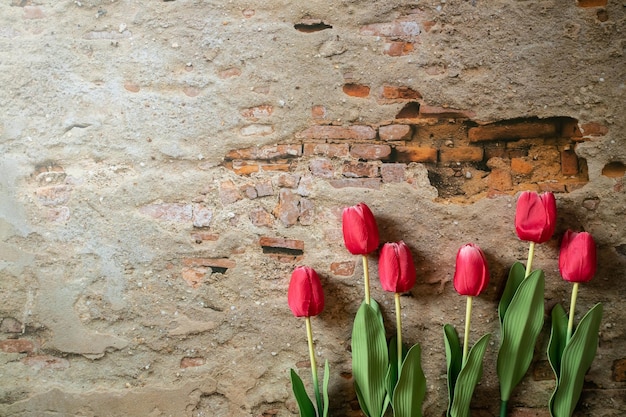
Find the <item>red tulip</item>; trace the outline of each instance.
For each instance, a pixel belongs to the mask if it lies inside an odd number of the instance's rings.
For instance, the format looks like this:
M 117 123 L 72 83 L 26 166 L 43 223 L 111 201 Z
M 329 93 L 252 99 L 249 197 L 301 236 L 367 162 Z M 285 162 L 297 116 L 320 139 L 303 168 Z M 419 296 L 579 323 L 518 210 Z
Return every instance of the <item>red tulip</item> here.
M 388 243 L 384 244 L 381 250 L 379 260 L 379 277 L 383 290 L 398 293 L 407 292 L 412 288 L 416 281 L 416 272 L 411 253 L 407 245 L 402 241 L 395 243 Z
M 587 282 L 591 280 L 596 272 L 597 261 L 596 260 L 596 246 L 593 238 L 589 233 L 585 232 L 577 233 L 567 229 L 563 238 L 560 249 L 559 258 L 559 267 L 561 275 L 564 280 L 576 283 Z
M 344 208 L 342 216 L 342 226 L 345 245 L 348 250 L 353 254 L 358 255 L 366 255 L 376 250 L 379 244 L 379 234 L 375 218 L 368 206 L 364 203 L 360 203 L 355 206 Z
M 484 254 L 478 246 L 470 243 L 463 246 L 459 249 L 456 259 L 456 268 L 453 282 L 456 290 L 460 295 L 475 296 L 479 295 L 486 287 L 489 281 L 489 274 L 487 262 Z
M 288 303 L 293 313 L 297 317 L 308 317 L 315 316 L 321 313 L 324 307 L 324 295 L 319 276 L 313 268 L 305 266 L 299 266 L 293 271 L 290 282 L 288 292 Z
M 553 193 L 545 193 L 540 195 L 535 192 L 526 191 L 521 193 L 517 203 L 515 219 L 515 226 L 518 237 L 524 241 L 530 241 L 536 243 L 543 243 L 549 240 L 552 236 L 555 230 L 556 222 L 556 202 Z

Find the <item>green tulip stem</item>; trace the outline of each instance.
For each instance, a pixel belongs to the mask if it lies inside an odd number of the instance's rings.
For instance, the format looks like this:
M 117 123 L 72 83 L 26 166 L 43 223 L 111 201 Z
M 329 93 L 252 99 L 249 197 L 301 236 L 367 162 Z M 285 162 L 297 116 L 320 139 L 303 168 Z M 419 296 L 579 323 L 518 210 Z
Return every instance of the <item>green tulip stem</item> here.
M 530 241 L 529 250 L 526 268 L 525 277 L 525 278 L 529 276 L 530 275 L 533 261 L 535 245 L 535 242 Z
M 366 304 L 370 305 L 370 284 L 369 280 L 368 261 L 366 255 L 362 255 L 363 266 L 364 280 L 365 296 L 365 300 Z
M 575 282 L 573 285 L 570 307 L 569 318 L 567 330 L 567 338 L 566 340 L 568 343 L 571 338 L 573 331 L 574 317 L 579 283 Z
M 317 368 L 314 349 L 313 346 L 313 338 L 310 317 L 305 317 L 306 328 L 307 334 L 312 376 L 313 383 L 318 410 L 322 410 L 322 405 L 319 387 L 317 372 Z
M 473 296 L 468 296 L 467 299 L 466 309 L 465 328 L 464 338 L 463 351 L 462 366 L 464 366 L 466 362 L 468 354 L 469 348 L 469 335 L 472 305 Z
M 507 415 L 507 410 L 508 400 L 501 400 L 500 417 L 506 417 Z
M 402 366 L 402 336 L 401 317 L 401 313 L 400 294 L 396 292 L 395 295 L 396 324 L 397 330 L 397 350 L 398 372 L 398 376 Z

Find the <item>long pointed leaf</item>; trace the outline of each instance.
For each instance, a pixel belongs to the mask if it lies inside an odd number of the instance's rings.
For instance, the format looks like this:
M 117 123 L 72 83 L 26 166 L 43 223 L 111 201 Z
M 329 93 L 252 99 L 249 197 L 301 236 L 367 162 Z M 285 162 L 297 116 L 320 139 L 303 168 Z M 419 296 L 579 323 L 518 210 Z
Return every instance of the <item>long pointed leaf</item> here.
M 451 413 L 451 417 L 470 417 L 470 404 L 476 386 L 482 376 L 483 368 L 483 359 L 491 334 L 486 334 L 471 348 L 466 361 L 461 370 L 457 379 Z
M 548 347 L 547 356 L 556 378 L 558 384 L 560 377 L 561 358 L 567 342 L 567 333 L 568 317 L 565 311 L 561 305 L 559 303 L 553 307 L 551 314 L 551 333 Z
M 551 414 L 555 417 L 570 417 L 580 397 L 584 381 L 584 377 L 595 357 L 599 336 L 599 329 L 603 311 L 602 304 L 598 303 L 585 315 L 563 351 L 563 355 L 561 359 L 561 371 L 560 380 L 552 402 Z
M 419 344 L 415 344 L 408 352 L 402 364 L 402 366 L 396 387 L 393 393 L 393 398 L 392 405 L 394 413 L 394 417 L 422 417 L 422 406 L 426 391 L 426 380 L 421 365 L 421 350 Z
M 385 378 L 388 366 L 388 354 L 384 327 L 376 311 L 369 305 L 362 303 L 358 310 L 353 324 L 352 341 L 352 365 L 354 379 L 360 393 L 359 397 L 362 410 L 367 412 L 368 417 L 381 417 L 385 412 L 384 404 L 386 395 Z
M 504 291 L 500 300 L 498 308 L 500 323 L 502 324 L 506 312 L 519 286 L 525 277 L 525 267 L 519 262 L 515 262 L 511 268 L 509 274 Z
M 459 337 L 454 327 L 447 323 L 444 327 L 444 337 L 446 354 L 447 372 L 448 398 L 448 406 L 446 414 L 446 417 L 450 417 L 451 409 L 454 397 L 454 391 L 459 372 L 460 372 L 462 363 L 462 352 Z
M 328 388 L 330 375 L 329 368 L 329 364 L 327 359 L 325 362 L 324 372 L 323 385 L 323 402 L 324 400 L 323 412 L 322 417 L 327 417 L 328 415 L 329 405 L 329 401 Z
M 515 386 L 519 383 L 526 373 L 532 360 L 537 338 L 543 326 L 544 312 L 544 292 L 545 280 L 543 271 L 537 269 L 520 283 L 506 311 L 501 326 L 501 345 L 498 353 L 497 366 L 497 373 L 500 383 L 501 401 L 508 401 Z
M 313 404 L 307 394 L 303 383 L 301 379 L 297 373 L 292 369 L 290 373 L 293 392 L 299 407 L 301 417 L 317 417 L 315 409 Z

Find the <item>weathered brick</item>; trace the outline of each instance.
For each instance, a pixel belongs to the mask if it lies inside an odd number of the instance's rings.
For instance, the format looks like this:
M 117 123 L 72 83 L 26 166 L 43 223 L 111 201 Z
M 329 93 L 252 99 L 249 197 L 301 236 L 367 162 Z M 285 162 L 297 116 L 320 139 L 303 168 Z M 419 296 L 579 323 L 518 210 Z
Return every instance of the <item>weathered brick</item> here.
M 496 140 L 511 140 L 525 138 L 550 137 L 557 136 L 557 129 L 554 121 L 520 121 L 522 122 L 503 124 L 493 124 L 469 128 L 468 136 L 471 142 L 489 141 Z
M 71 195 L 72 190 L 70 186 L 66 185 L 54 185 L 54 186 L 38 188 L 35 193 L 39 201 L 42 205 L 49 206 L 54 206 L 66 204 L 69 200 Z
M 300 175 L 296 174 L 287 174 L 283 173 L 278 176 L 277 181 L 277 185 L 280 187 L 292 188 L 296 188 L 298 185 L 299 180 L 300 182 Z
M 270 179 L 268 179 L 256 183 L 255 185 L 255 189 L 258 197 L 272 196 L 274 193 L 272 182 Z
M 279 191 L 279 201 L 273 212 L 274 216 L 282 222 L 286 226 L 292 226 L 296 224 L 300 214 L 299 205 L 299 196 L 289 189 L 284 188 Z
M 202 91 L 198 88 L 193 86 L 186 86 L 182 88 L 183 93 L 187 96 L 190 97 L 194 97 L 198 96 L 201 92 Z
M 401 109 L 395 117 L 396 120 L 409 120 L 412 122 L 420 117 L 419 114 L 420 103 L 416 102 L 409 102 Z
M 24 330 L 22 329 L 23 323 L 18 320 L 12 317 L 6 317 L 1 320 L 0 326 L 0 332 L 5 333 L 20 333 Z
M 537 184 L 538 187 L 540 192 L 545 192 L 562 193 L 566 192 L 566 187 L 564 183 L 554 182 L 542 182 Z
M 247 108 L 241 111 L 242 116 L 247 119 L 255 121 L 261 118 L 266 118 L 272 115 L 274 108 L 272 105 L 267 104 L 263 104 L 258 106 Z
M 183 267 L 181 273 L 181 275 L 184 281 L 190 286 L 195 289 L 201 286 L 204 281 L 206 276 L 207 270 L 206 268 L 195 268 Z
M 438 152 L 436 148 L 423 146 L 397 146 L 395 149 L 397 154 L 396 158 L 398 162 L 419 162 L 424 163 L 426 162 L 433 163 L 437 162 L 437 158 Z
M 300 209 L 299 220 L 300 224 L 307 226 L 313 224 L 315 219 L 315 205 L 313 201 L 309 199 L 305 198 L 300 198 Z
M 429 106 L 425 104 L 421 104 L 419 111 L 420 117 L 433 118 L 442 118 L 449 119 L 447 118 L 462 119 L 470 119 L 475 116 L 475 113 L 471 111 L 461 110 L 444 107 Z
M 511 171 L 516 174 L 520 174 L 525 175 L 531 174 L 533 170 L 533 165 L 525 158 L 511 158 Z
M 332 163 L 330 160 L 323 158 L 319 158 L 309 161 L 309 168 L 312 174 L 317 177 L 328 178 L 332 178 L 334 175 L 334 168 Z
M 346 177 L 353 178 L 358 178 L 367 177 L 371 178 L 379 176 L 378 164 L 373 163 L 369 162 L 355 161 L 346 161 L 343 165 L 342 171 L 342 175 Z
M 8 339 L 4 340 L 0 340 L 0 351 L 7 353 L 29 353 L 33 352 L 34 348 L 34 344 L 32 341 L 25 339 Z
M 271 227 L 274 221 L 274 217 L 268 212 L 264 208 L 256 207 L 251 210 L 249 214 L 249 218 L 251 222 L 254 226 L 261 227 Z
M 608 127 L 599 123 L 592 122 L 584 124 L 580 126 L 583 136 L 603 136 L 607 134 L 609 130 Z
M 184 368 L 203 366 L 206 362 L 205 358 L 201 357 L 184 357 L 183 359 L 182 357 L 180 364 L 180 368 Z
M 242 199 L 242 198 L 236 185 L 230 180 L 226 180 L 228 181 L 223 181 L 220 185 L 219 189 L 219 193 L 222 204 L 226 205 L 231 204 L 238 201 Z
M 193 226 L 198 228 L 205 227 L 209 227 L 210 223 L 212 219 L 213 212 L 210 208 L 202 204 L 194 204 L 192 208 L 192 222 Z
M 502 169 L 493 169 L 487 177 L 487 182 L 488 186 L 491 190 L 502 191 L 507 191 L 513 189 L 513 184 L 511 174 L 508 170 Z
M 232 67 L 219 71 L 218 76 L 223 79 L 229 78 L 236 77 L 240 76 L 242 72 L 241 72 L 240 68 Z
M 505 145 L 501 143 L 497 143 L 489 145 L 484 147 L 484 156 L 486 160 L 496 157 L 501 158 L 508 158 L 506 157 L 512 158 L 517 156 L 509 155 Z M 520 157 L 523 155 L 518 156 Z
M 561 170 L 562 174 L 568 176 L 577 175 L 579 171 L 579 165 L 578 158 L 574 150 L 565 150 L 561 151 Z
M 353 97 L 357 97 L 364 98 L 369 96 L 370 92 L 370 87 L 366 85 L 353 83 L 348 83 L 343 85 L 343 92 L 348 95 Z
M 59 370 L 68 369 L 70 366 L 70 362 L 66 359 L 48 355 L 36 355 L 32 356 L 27 356 L 21 359 L 21 362 L 25 365 L 34 368 L 38 370 L 44 369 Z
M 457 162 L 479 162 L 483 160 L 484 155 L 484 151 L 482 147 L 472 146 L 466 147 L 455 147 L 451 148 L 445 147 L 440 149 L 439 154 L 440 160 L 442 163 Z
M 578 0 L 577 2 L 577 6 L 580 7 L 586 8 L 593 7 L 604 7 L 608 4 L 608 0 Z
M 345 143 L 339 144 L 317 143 L 304 143 L 303 155 L 306 156 L 321 155 L 330 158 L 341 158 L 349 156 L 349 144 Z
M 383 49 L 383 54 L 390 56 L 401 56 L 406 55 L 410 53 L 414 50 L 414 45 L 412 42 L 396 41 L 389 41 L 384 44 Z
M 274 131 L 274 126 L 265 124 L 252 124 L 242 127 L 240 130 L 240 134 L 243 136 L 264 136 L 271 135 Z
M 204 241 L 216 241 L 219 239 L 219 235 L 217 234 L 205 231 L 198 231 L 190 233 L 190 237 L 197 243 L 201 243 Z
M 311 195 L 311 194 L 313 190 L 313 177 L 311 176 L 305 176 L 300 179 L 296 191 L 298 195 L 306 197 Z
M 304 241 L 300 240 L 262 236 L 259 241 L 259 245 L 263 247 L 278 248 L 304 251 Z
M 137 84 L 129 81 L 124 83 L 124 87 L 127 91 L 135 93 L 140 91 L 140 86 Z
M 612 374 L 614 382 L 626 382 L 626 358 L 621 358 L 623 359 L 618 359 L 613 362 L 612 369 Z
M 335 188 L 346 188 L 350 187 L 359 188 L 376 189 L 380 189 L 381 179 L 377 178 L 357 178 L 353 179 L 344 179 L 330 180 L 329 184 Z
M 189 267 L 208 267 L 222 269 L 226 269 L 233 268 L 237 265 L 234 261 L 227 258 L 207 258 L 193 257 L 191 258 L 183 258 L 182 262 L 184 266 Z
M 412 133 L 412 129 L 410 125 L 391 124 L 393 125 L 381 126 L 379 129 L 379 136 L 381 140 L 389 141 L 400 140 L 410 140 Z
M 245 184 L 239 187 L 242 194 L 246 197 L 250 199 L 254 199 L 258 197 L 257 191 L 253 184 Z
M 459 142 L 466 143 L 467 139 L 467 126 L 463 123 L 454 123 L 442 122 L 424 124 L 415 127 L 415 132 L 413 136 L 413 141 L 422 144 L 422 145 L 431 144 L 442 141 L 451 141 L 454 143 Z
M 405 178 L 406 164 L 400 163 L 387 163 L 382 165 L 380 169 L 381 176 L 384 183 L 397 183 L 404 182 Z
M 191 204 L 179 203 L 156 203 L 140 207 L 139 212 L 145 215 L 147 215 L 158 220 L 174 222 L 191 222 L 193 213 L 193 209 Z
M 409 17 L 405 19 L 399 19 L 394 21 L 370 24 L 361 27 L 360 32 L 362 35 L 371 36 L 378 36 L 395 38 L 406 39 L 410 40 L 419 35 L 421 31 L 419 23 L 415 20 L 411 20 Z
M 404 86 L 400 86 L 384 85 L 382 89 L 381 98 L 385 100 L 396 100 L 400 101 L 409 100 L 414 100 L 421 99 L 422 95 L 417 91 L 409 87 Z
M 577 120 L 575 119 L 568 118 L 562 122 L 561 129 L 561 136 L 565 138 L 573 138 L 574 140 L 581 139 L 583 135 Z
M 24 10 L 23 19 L 42 19 L 46 16 L 45 15 L 42 9 L 38 6 L 31 6 L 27 5 L 22 9 Z
M 271 172 L 286 172 L 290 171 L 292 167 L 290 163 L 282 163 L 274 162 L 276 163 L 266 164 L 259 164 L 260 168 L 264 171 Z
M 330 268 L 331 274 L 338 276 L 347 276 L 345 277 L 352 276 L 354 273 L 356 264 L 355 261 L 344 261 L 340 262 L 335 262 L 331 263 Z
M 313 126 L 303 131 L 296 134 L 296 138 L 307 139 L 337 139 L 360 140 L 371 140 L 376 138 L 376 131 L 372 127 L 363 125 L 341 126 L 332 126 L 320 125 L 318 126 Z
M 388 159 L 391 153 L 391 147 L 388 145 L 360 144 L 355 144 L 350 147 L 350 155 L 356 158 L 368 160 L 383 160 Z
M 261 169 L 258 164 L 253 162 L 239 160 L 235 160 L 229 165 L 227 164 L 226 166 L 232 169 L 236 174 L 241 175 L 249 175 L 253 173 L 257 172 Z
M 311 114 L 312 118 L 318 120 L 322 119 L 322 120 L 326 118 L 327 112 L 325 107 L 321 105 L 316 105 L 311 108 Z

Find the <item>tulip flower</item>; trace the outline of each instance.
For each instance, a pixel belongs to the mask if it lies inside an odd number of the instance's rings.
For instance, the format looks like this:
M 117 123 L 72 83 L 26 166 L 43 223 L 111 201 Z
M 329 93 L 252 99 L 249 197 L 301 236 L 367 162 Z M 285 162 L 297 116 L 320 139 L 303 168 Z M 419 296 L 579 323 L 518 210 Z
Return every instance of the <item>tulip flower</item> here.
M 553 193 L 547 193 L 539 194 L 535 192 L 525 191 L 520 194 L 517 204 L 515 218 L 515 226 L 517 235 L 521 240 L 530 242 L 529 253 L 526 271 L 526 277 L 530 274 L 531 269 L 535 243 L 543 243 L 549 240 L 554 233 L 556 224 L 556 201 Z
M 318 409 L 321 410 L 322 405 L 317 374 L 317 368 L 313 344 L 313 338 L 310 317 L 315 316 L 321 313 L 324 307 L 324 295 L 319 276 L 313 268 L 305 266 L 299 266 L 293 270 L 288 291 L 288 304 L 295 317 L 305 317 L 307 335 L 311 366 L 313 383 Z
M 484 254 L 479 246 L 470 243 L 463 246 L 459 249 L 456 259 L 456 267 L 453 282 L 456 291 L 461 295 L 467 296 L 465 328 L 465 333 L 463 351 L 463 363 L 466 362 L 468 352 L 469 332 L 473 297 L 478 295 L 487 287 L 489 280 L 489 274 L 487 262 Z
M 348 207 L 343 210 L 342 217 L 342 228 L 345 245 L 349 252 L 356 255 L 362 255 L 364 274 L 365 302 L 370 305 L 370 295 L 369 280 L 368 263 L 366 255 L 376 250 L 379 244 L 379 234 L 375 218 L 368 206 L 364 203 L 360 203 L 355 206 Z
M 567 341 L 571 336 L 573 328 L 573 321 L 579 283 L 584 283 L 590 281 L 595 274 L 597 265 L 596 254 L 596 246 L 593 238 L 589 233 L 585 232 L 577 233 L 567 229 L 562 240 L 559 256 L 559 269 L 563 279 L 573 283 L 569 319 L 567 333 Z
M 402 343 L 401 324 L 400 293 L 408 291 L 413 287 L 416 281 L 416 272 L 410 250 L 402 240 L 396 243 L 388 243 L 384 244 L 381 250 L 379 260 L 379 276 L 382 288 L 386 291 L 394 292 L 396 317 L 397 335 L 397 348 L 398 372 L 401 368 L 402 360 Z

